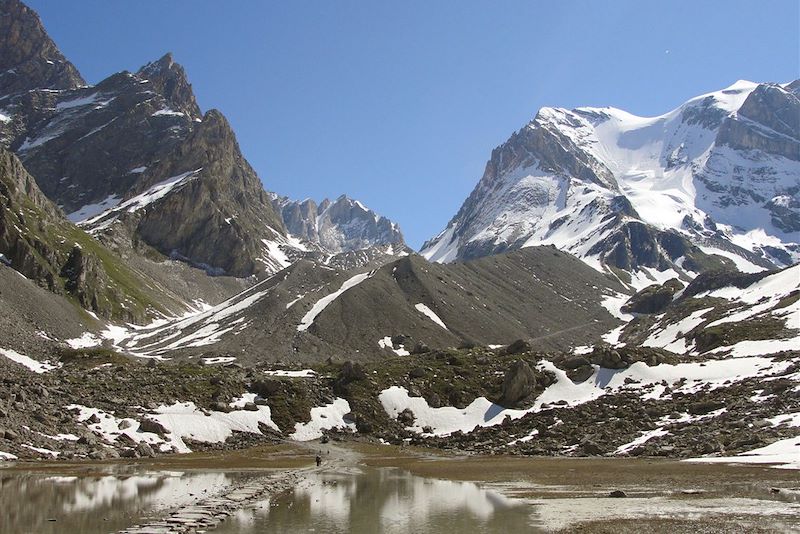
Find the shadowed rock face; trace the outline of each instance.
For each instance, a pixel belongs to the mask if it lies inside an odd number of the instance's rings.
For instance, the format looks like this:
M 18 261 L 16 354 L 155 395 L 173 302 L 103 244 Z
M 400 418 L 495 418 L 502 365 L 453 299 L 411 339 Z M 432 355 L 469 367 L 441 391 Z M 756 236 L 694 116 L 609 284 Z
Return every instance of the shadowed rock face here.
M 36 88 L 63 89 L 72 89 L 86 84 L 75 67 L 67 61 L 46 33 L 36 13 L 18 0 L 0 0 L 0 95 L 16 93 Z
M 199 168 L 197 177 L 152 207 L 142 211 L 136 227 L 137 233 L 149 244 L 167 255 L 177 255 L 222 272 L 237 276 L 247 276 L 264 268 L 259 262 L 263 247 L 260 239 L 273 237 L 272 228 L 279 232 L 283 231 L 283 223 L 272 207 L 271 201 L 254 171 L 241 154 L 234 135 L 225 117 L 215 109 L 206 114 L 187 139 L 175 148 L 154 171 L 154 177 L 171 176 Z M 145 189 L 153 184 L 143 183 L 138 188 Z
M 41 192 L 34 181 L 14 155 L 0 147 L 0 252 L 9 260 L 10 266 L 37 283 L 53 292 L 72 296 L 83 307 L 103 316 L 127 320 L 142 320 L 145 316 L 145 309 L 133 303 L 126 309 L 116 308 L 112 302 L 120 302 L 130 298 L 115 280 L 111 280 L 106 272 L 107 265 L 100 260 L 95 250 L 103 247 L 65 220 L 60 212 Z M 132 273 L 125 271 L 125 275 L 135 279 Z
M 794 93 L 770 84 L 761 84 L 747 98 L 735 116 L 726 118 L 721 127 L 717 139 L 719 144 L 727 145 L 739 150 L 759 150 L 769 154 L 779 155 L 791 160 L 800 161 L 800 98 Z
M 522 401 L 531 395 L 534 391 L 536 387 L 536 380 L 535 375 L 528 363 L 523 360 L 519 360 L 514 362 L 506 372 L 504 379 L 502 391 L 499 401 L 502 406 L 509 407 L 516 407 Z
M 13 121 L 5 126 L 10 130 L 16 126 L 10 145 L 19 155 L 46 195 L 62 207 L 66 213 L 71 213 L 86 205 L 100 202 L 109 197 L 121 198 L 137 184 L 152 164 L 166 157 L 179 142 L 187 136 L 194 126 L 193 118 L 185 114 L 159 114 L 170 109 L 168 100 L 154 92 L 155 86 L 136 75 L 120 73 L 111 76 L 95 86 L 55 93 L 37 90 L 11 99 L 6 112 L 13 111 Z

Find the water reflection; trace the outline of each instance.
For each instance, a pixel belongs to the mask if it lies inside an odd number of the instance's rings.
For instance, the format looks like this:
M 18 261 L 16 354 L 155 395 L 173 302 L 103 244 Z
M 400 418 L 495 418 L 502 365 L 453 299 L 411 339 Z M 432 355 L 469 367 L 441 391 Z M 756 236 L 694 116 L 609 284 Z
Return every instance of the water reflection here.
M 199 497 L 226 487 L 232 480 L 229 475 L 221 473 L 145 472 L 129 474 L 95 474 L 76 476 L 53 476 L 31 473 L 0 472 L 0 501 L 3 505 L 1 530 L 4 534 L 29 533 L 75 533 L 111 532 L 121 529 L 158 514 L 162 510 L 193 502 Z
M 371 469 L 363 471 L 318 474 L 312 476 L 298 484 L 291 493 L 244 510 L 222 525 L 220 533 L 249 533 L 264 532 L 291 533 L 303 531 L 332 532 L 436 533 L 445 532 L 499 533 L 532 531 L 531 518 L 532 506 L 519 501 L 514 501 L 496 492 L 484 489 L 473 483 L 438 480 L 419 477 L 398 469 Z

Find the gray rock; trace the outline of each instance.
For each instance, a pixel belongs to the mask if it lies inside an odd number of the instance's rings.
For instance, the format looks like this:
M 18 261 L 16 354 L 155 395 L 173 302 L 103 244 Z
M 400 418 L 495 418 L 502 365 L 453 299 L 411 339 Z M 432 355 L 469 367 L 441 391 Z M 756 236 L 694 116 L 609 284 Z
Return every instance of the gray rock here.
M 398 422 L 405 426 L 412 426 L 415 420 L 414 414 L 411 410 L 407 408 L 399 413 L 397 417 Z
M 500 398 L 500 404 L 507 407 L 512 407 L 516 406 L 522 401 L 533 394 L 536 387 L 536 380 L 535 375 L 528 363 L 522 360 L 516 360 L 506 372 L 502 388 L 502 392 Z
M 594 373 L 594 368 L 590 365 L 584 365 L 567 372 L 567 376 L 575 383 L 580 383 L 585 381 L 589 379 Z
M 154 433 L 159 435 L 163 435 L 169 433 L 170 431 L 157 421 L 147 418 L 143 418 L 140 423 L 139 430 L 141 432 L 147 432 Z
M 135 447 L 135 451 L 142 457 L 155 457 L 155 453 L 152 448 L 148 443 L 142 441 Z
M 123 458 L 138 458 L 139 456 L 138 452 L 133 448 L 127 448 L 120 452 L 120 457 Z
M 118 426 L 119 429 L 122 430 L 129 428 L 133 426 L 132 422 L 128 419 L 124 419 L 122 420 L 121 420 Z

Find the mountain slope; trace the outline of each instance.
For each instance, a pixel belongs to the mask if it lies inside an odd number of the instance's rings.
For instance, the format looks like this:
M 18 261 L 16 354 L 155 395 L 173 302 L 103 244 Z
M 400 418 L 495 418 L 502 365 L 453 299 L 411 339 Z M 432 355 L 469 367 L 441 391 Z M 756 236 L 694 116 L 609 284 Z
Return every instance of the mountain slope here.
M 614 277 L 601 274 L 573 257 L 549 247 L 534 248 L 457 265 L 430 264 L 417 255 L 404 257 L 372 271 L 340 271 L 302 260 L 210 310 L 149 329 L 138 329 L 117 339 L 118 350 L 140 356 L 171 358 L 193 356 L 234 358 L 244 362 L 301 360 L 311 362 L 334 356 L 361 359 L 373 359 L 426 347 L 443 348 L 468 343 L 509 343 L 520 338 L 531 338 L 533 345 L 542 348 L 565 348 L 592 341 L 620 322 L 609 313 L 607 301 L 624 288 Z
M 800 259 L 800 227 L 795 225 L 800 208 L 800 108 L 797 83 L 782 85 L 740 82 L 728 89 L 694 98 L 670 113 L 654 118 L 640 118 L 615 108 L 541 109 L 534 120 L 494 151 L 481 180 L 444 231 L 423 246 L 422 254 L 431 260 L 449 262 L 532 245 L 553 244 L 594 264 L 601 263 L 630 271 L 640 268 L 696 272 L 725 262 L 708 254 L 726 256 L 742 268 L 753 270 Z

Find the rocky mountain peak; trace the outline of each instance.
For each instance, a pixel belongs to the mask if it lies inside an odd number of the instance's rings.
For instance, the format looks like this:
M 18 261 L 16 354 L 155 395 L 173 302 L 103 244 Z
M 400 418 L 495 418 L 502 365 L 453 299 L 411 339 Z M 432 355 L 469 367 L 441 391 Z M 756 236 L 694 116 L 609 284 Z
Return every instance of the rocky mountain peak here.
M 397 224 L 367 208 L 364 204 L 343 194 L 333 201 L 326 198 L 317 205 L 313 200 L 293 201 L 284 197 L 273 198 L 273 205 L 281 214 L 289 233 L 319 246 L 326 252 L 336 253 L 367 249 L 375 246 L 388 245 L 396 246 L 398 252 L 406 249 L 402 234 Z
M 4 95 L 22 92 L 36 88 L 59 89 L 72 89 L 86 84 L 77 69 L 64 57 L 47 34 L 38 16 L 34 11 L 18 0 L 0 0 L 0 94 Z
M 167 53 L 159 59 L 144 66 L 137 72 L 137 76 L 147 80 L 152 84 L 156 91 L 164 97 L 172 111 L 185 113 L 192 118 L 201 118 L 202 113 L 197 103 L 190 83 L 183 67 L 174 61 L 172 53 Z

